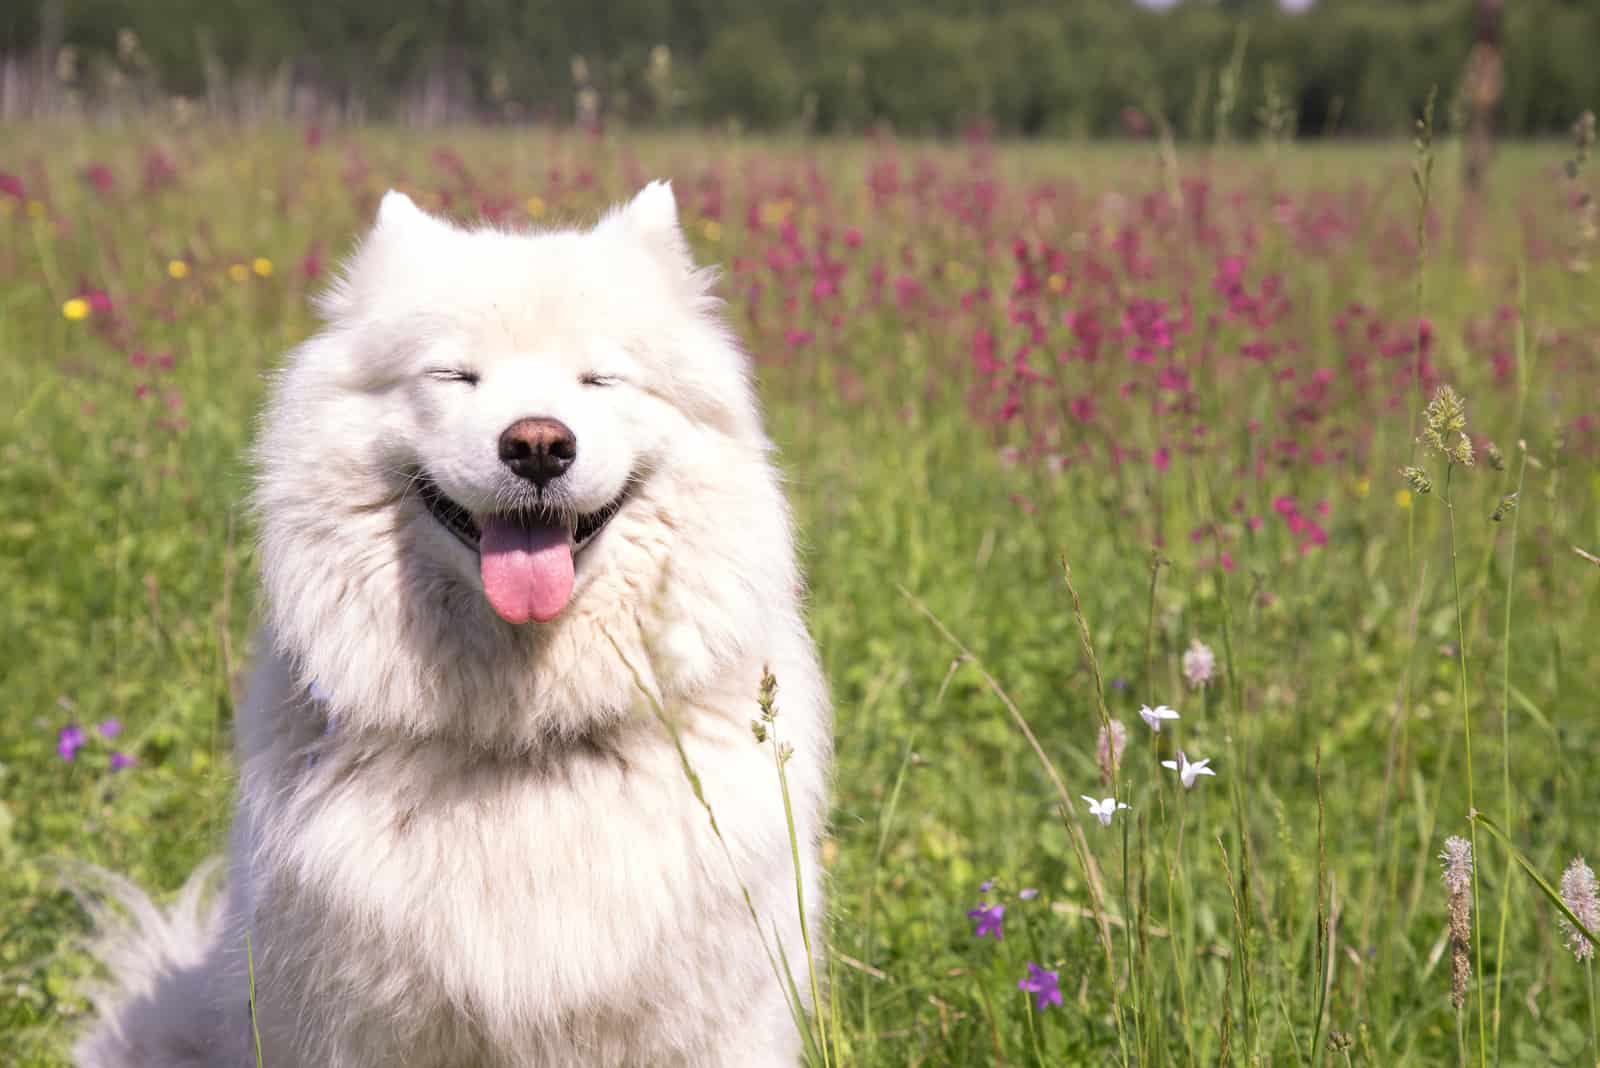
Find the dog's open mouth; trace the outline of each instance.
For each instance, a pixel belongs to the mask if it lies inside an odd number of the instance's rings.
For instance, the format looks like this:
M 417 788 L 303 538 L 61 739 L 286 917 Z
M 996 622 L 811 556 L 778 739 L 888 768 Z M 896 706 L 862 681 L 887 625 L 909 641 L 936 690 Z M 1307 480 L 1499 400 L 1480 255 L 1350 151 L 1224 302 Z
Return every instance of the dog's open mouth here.
M 498 513 L 478 519 L 451 498 L 426 473 L 419 472 L 412 483 L 432 518 L 478 556 L 485 593 L 496 612 L 510 623 L 550 622 L 564 609 L 572 594 L 575 556 L 585 549 L 628 501 L 628 488 L 598 510 L 572 518 L 549 512 Z

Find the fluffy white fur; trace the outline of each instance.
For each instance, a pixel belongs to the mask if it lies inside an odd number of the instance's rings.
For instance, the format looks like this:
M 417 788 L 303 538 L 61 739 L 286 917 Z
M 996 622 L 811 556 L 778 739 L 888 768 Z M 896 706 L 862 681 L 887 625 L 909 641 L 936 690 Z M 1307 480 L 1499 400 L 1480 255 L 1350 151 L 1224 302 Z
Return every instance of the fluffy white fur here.
M 669 187 L 655 183 L 591 230 L 527 234 L 456 228 L 393 192 L 323 308 L 327 328 L 294 352 L 273 391 L 258 449 L 260 546 L 268 622 L 235 734 L 240 783 L 224 891 L 201 908 L 201 873 L 166 915 L 124 883 L 109 887 L 135 922 L 110 935 L 105 954 L 115 980 L 76 1056 L 85 1068 L 239 1068 L 254 1064 L 245 938 L 252 944 L 261 1052 L 269 1068 L 795 1065 L 801 1041 L 773 962 L 785 956 L 806 988 L 788 833 L 772 755 L 750 732 L 763 664 L 779 678 L 779 733 L 796 751 L 788 766 L 810 923 L 821 915 L 817 857 L 830 744 L 826 692 L 801 614 L 790 522 L 741 355 L 687 252 Z M 574 597 L 554 623 L 512 626 L 485 599 L 476 558 L 423 507 L 409 481 L 419 469 L 475 514 L 504 506 L 523 491 L 495 455 L 500 430 L 527 415 L 560 418 L 577 434 L 578 460 L 556 488 L 558 508 L 590 513 L 631 483 L 629 502 L 577 557 Z M 692 765 L 727 845 L 717 842 L 682 765 Z M 440 374 L 464 369 L 480 376 L 476 386 Z M 760 916 L 759 933 L 745 906 L 741 882 Z M 653 703 L 677 729 L 681 756 Z

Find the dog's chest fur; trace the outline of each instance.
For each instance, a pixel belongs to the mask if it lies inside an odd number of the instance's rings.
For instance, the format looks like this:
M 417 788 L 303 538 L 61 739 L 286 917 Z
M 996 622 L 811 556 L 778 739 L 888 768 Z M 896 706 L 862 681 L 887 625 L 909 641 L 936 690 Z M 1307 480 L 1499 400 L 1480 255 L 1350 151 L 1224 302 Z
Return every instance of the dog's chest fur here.
M 244 755 L 241 810 L 234 853 L 235 916 L 249 916 L 255 941 L 258 1017 L 309 1062 L 374 1063 L 374 1049 L 391 1048 L 404 1064 L 493 1062 L 486 1051 L 514 1049 L 591 1050 L 574 1063 L 605 1063 L 598 1047 L 640 1034 L 665 1047 L 615 1049 L 618 1061 L 710 1063 L 700 1036 L 727 1028 L 720 1014 L 748 1012 L 741 992 L 771 983 L 770 975 L 729 975 L 730 958 L 758 966 L 761 954 L 726 951 L 753 934 L 739 883 L 754 889 L 765 925 L 794 926 L 796 906 L 770 890 L 791 862 L 772 754 L 752 739 L 746 714 L 718 715 L 715 706 L 751 707 L 749 699 L 682 710 L 682 757 L 661 722 L 643 718 L 585 740 L 527 754 L 487 754 L 447 743 L 336 737 L 318 744 L 314 763 L 304 745 L 316 728 L 277 729 L 259 752 Z M 701 783 L 724 840 L 719 843 L 685 773 L 684 760 L 716 772 Z M 807 796 L 821 787 L 820 770 L 802 754 L 789 770 Z M 703 989 L 712 974 L 722 989 Z M 702 1021 L 683 1015 L 694 1004 Z

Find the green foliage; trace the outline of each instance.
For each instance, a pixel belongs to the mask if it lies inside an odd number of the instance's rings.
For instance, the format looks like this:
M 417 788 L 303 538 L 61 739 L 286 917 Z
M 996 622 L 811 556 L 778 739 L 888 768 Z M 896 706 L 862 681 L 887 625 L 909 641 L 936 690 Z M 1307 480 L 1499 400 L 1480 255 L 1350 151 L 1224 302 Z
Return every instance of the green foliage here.
M 641 0 L 601 5 L 565 0 L 526 4 L 503 0 L 345 0 L 322 2 L 76 0 L 62 5 L 64 42 L 80 54 L 73 87 L 91 99 L 113 98 L 133 81 L 193 97 L 216 93 L 233 78 L 253 85 L 272 78 L 306 89 L 324 107 L 393 115 L 428 81 L 443 76 L 483 115 L 501 117 L 573 115 L 572 59 L 582 56 L 609 118 L 643 122 L 667 122 L 677 113 L 654 100 L 643 83 L 653 48 L 666 46 L 699 118 L 768 128 L 801 122 L 840 132 L 884 122 L 912 133 L 951 133 L 980 118 L 1006 133 L 1102 135 L 1126 132 L 1125 109 L 1161 108 L 1179 134 L 1198 138 L 1255 133 L 1271 79 L 1302 134 L 1403 132 L 1433 85 L 1449 100 L 1457 96 L 1474 30 L 1476 0 L 1321 0 L 1304 13 L 1290 15 L 1271 2 L 1223 3 L 1188 0 L 1162 12 L 1127 0 L 1075 0 L 1067 5 L 1008 0 L 997 4 L 767 0 L 751 4 Z M 1600 100 L 1600 7 L 1571 0 L 1522 0 L 1504 6 L 1505 94 L 1497 120 L 1502 133 L 1561 133 L 1577 113 Z M 1214 97 L 1242 25 L 1250 32 L 1233 130 L 1212 130 L 1203 103 Z M 27 53 L 40 43 L 50 2 L 22 4 L 0 22 L 0 53 Z M 119 51 L 119 31 L 127 28 L 142 42 L 138 62 Z
M 760 23 L 731 26 L 717 32 L 700 67 L 698 82 L 700 96 L 699 109 L 702 117 L 714 121 L 737 118 L 756 128 L 769 128 L 783 125 L 793 120 L 799 109 L 799 82 L 789 57 L 769 27 Z

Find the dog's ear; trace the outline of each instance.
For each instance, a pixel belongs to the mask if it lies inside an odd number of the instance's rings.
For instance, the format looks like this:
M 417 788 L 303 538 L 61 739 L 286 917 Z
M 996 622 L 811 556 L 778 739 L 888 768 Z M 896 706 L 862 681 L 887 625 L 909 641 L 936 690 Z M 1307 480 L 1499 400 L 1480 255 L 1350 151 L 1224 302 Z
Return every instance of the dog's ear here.
M 375 227 L 378 231 L 400 231 L 418 226 L 438 225 L 437 221 L 419 208 L 409 196 L 391 188 L 383 197 L 379 206 Z
M 347 257 L 329 288 L 314 299 L 322 318 L 330 321 L 349 314 L 354 306 L 357 289 L 364 276 L 383 273 L 385 265 L 404 260 L 429 263 L 427 238 L 449 233 L 452 228 L 448 222 L 424 212 L 407 194 L 391 189 L 382 197 L 373 227 Z
M 640 243 L 665 262 L 686 274 L 693 272 L 695 267 L 691 253 L 680 226 L 675 198 L 669 181 L 659 180 L 651 182 L 613 216 L 612 223 L 624 226 Z
M 405 193 L 391 189 L 381 199 L 373 229 L 367 242 L 371 243 L 394 237 L 415 240 L 428 235 L 436 235 L 452 232 L 455 228 L 449 220 L 424 211 Z

